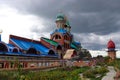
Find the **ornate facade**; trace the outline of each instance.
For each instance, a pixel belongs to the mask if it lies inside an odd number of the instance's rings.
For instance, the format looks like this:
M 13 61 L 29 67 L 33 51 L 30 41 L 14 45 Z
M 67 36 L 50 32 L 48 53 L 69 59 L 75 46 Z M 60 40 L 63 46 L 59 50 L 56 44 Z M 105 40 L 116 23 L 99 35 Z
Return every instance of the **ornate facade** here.
M 78 42 L 73 39 L 73 35 L 71 33 L 71 27 L 67 18 L 63 13 L 59 13 L 56 17 L 55 24 L 56 22 L 56 28 L 50 35 L 50 39 L 42 37 L 41 36 L 40 41 L 38 41 L 34 40 L 21 37 L 13 35 L 10 35 L 9 38 L 9 42 L 8 44 L 3 42 L 4 41 L 0 41 L 0 52 L 4 52 L 6 54 L 11 55 L 28 56 L 46 57 L 52 57 L 56 58 L 63 59 L 64 54 L 65 56 L 66 51 L 70 49 L 74 49 L 75 54 L 81 49 L 81 45 L 80 42 Z

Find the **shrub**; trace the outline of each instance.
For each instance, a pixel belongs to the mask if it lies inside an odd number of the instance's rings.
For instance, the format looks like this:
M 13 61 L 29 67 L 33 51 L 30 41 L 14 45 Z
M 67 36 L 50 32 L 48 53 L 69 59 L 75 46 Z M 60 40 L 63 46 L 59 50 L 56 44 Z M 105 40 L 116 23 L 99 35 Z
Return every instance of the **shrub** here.
M 59 69 L 61 68 L 55 70 L 47 71 L 35 71 L 37 72 L 29 71 L 25 71 L 21 70 L 20 72 L 18 71 L 6 71 L 0 72 L 0 79 L 5 80 L 80 80 L 79 74 L 81 73 L 79 72 L 83 72 L 89 69 L 88 67 L 81 67 L 83 68 L 75 67 L 71 67 L 71 68 L 66 69 L 68 68 L 63 68 Z M 69 70 L 70 69 L 70 72 Z
M 95 67 L 97 68 L 93 69 L 87 71 L 83 73 L 83 76 L 89 78 L 95 78 L 96 76 L 96 75 L 100 74 L 102 76 L 107 72 L 108 72 L 107 68 L 105 67 Z
M 94 75 L 92 70 L 89 70 L 83 73 L 83 75 L 84 77 L 89 78 L 95 78 L 95 75 Z

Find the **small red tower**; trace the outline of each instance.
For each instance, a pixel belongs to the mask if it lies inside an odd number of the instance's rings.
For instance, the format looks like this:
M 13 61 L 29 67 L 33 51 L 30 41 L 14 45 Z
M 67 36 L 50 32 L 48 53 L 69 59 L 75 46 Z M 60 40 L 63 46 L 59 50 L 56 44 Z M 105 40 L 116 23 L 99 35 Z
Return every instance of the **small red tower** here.
M 115 44 L 112 40 L 108 40 L 110 41 L 107 43 L 108 52 L 107 50 L 108 54 L 108 55 L 111 59 L 115 59 L 116 57 L 116 55 Z

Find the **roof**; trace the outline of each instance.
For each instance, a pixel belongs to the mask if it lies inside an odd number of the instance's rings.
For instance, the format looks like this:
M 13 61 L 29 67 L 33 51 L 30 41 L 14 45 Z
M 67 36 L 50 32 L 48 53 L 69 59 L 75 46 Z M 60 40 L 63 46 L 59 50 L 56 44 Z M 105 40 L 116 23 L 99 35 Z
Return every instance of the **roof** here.
M 107 48 L 115 48 L 115 43 L 111 40 L 110 40 L 107 45 Z
M 67 27 L 70 27 L 70 24 L 68 20 L 66 22 Z
M 51 45 L 58 46 L 58 42 L 52 40 L 47 38 L 42 38 L 44 37 L 40 38 L 47 42 L 51 44 Z
M 10 49 L 14 49 L 16 47 L 14 45 L 10 44 L 6 44 Z
M 77 41 L 72 42 L 76 45 L 81 45 L 81 43 Z
M 71 48 L 78 50 L 78 47 L 72 42 L 70 46 L 71 46 Z
M 71 59 L 73 54 L 75 50 L 73 49 L 68 49 L 65 54 L 63 58 L 66 59 Z
M 60 29 L 62 28 L 58 29 L 57 28 L 57 32 L 63 33 L 63 34 L 68 32 L 64 29 Z
M 24 38 L 21 38 L 21 36 L 19 40 L 19 37 L 15 37 L 14 35 L 14 37 L 10 37 L 10 41 L 12 41 L 15 45 L 21 49 L 26 50 L 27 50 L 32 47 L 36 49 L 36 50 L 41 52 L 41 54 L 48 54 L 49 50 L 49 49 L 40 43 L 41 42 L 33 41 L 31 39 L 31 41 Z
M 15 47 L 15 46 L 11 44 L 7 44 L 7 46 L 11 47 Z
M 57 13 L 56 20 L 56 21 L 63 20 L 64 20 L 64 14 L 63 13 L 59 13 L 58 15 Z
M 59 29 L 54 30 L 51 34 L 54 34 L 56 32 L 64 34 L 67 33 L 67 30 L 61 28 Z

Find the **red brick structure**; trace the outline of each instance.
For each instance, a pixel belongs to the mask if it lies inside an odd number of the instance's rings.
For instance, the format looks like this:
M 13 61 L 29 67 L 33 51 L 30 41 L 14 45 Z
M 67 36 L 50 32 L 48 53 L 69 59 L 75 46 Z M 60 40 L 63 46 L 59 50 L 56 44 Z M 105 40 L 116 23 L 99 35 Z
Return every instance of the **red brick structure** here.
M 18 68 L 16 67 L 20 66 L 24 69 L 34 67 L 34 68 L 51 67 L 64 65 L 65 61 L 63 60 L 65 55 L 67 51 L 68 50 L 73 49 L 73 52 L 70 57 L 71 59 L 76 56 L 79 56 L 79 54 L 81 51 L 81 49 L 82 47 L 80 42 L 74 40 L 73 35 L 71 32 L 71 25 L 70 25 L 68 20 L 64 14 L 63 13 L 59 13 L 56 17 L 55 24 L 56 22 L 56 29 L 51 32 L 53 33 L 50 33 L 50 38 L 41 37 L 40 40 L 40 41 L 35 40 L 22 37 L 21 37 L 14 35 L 10 35 L 9 38 L 9 43 L 5 43 L 2 41 L 1 40 L 1 34 L 0 37 L 0 69 L 9 69 Z
M 110 40 L 107 45 L 108 50 L 107 53 L 108 51 L 108 56 L 112 59 L 114 60 L 116 57 L 116 56 L 115 43 L 111 40 Z

